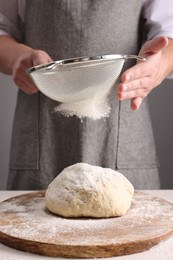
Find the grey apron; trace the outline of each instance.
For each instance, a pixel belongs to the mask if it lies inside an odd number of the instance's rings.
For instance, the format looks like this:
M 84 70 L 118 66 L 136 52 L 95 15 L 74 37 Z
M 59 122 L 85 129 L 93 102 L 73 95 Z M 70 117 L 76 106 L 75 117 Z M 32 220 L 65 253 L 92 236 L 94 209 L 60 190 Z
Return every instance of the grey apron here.
M 39 92 L 33 95 L 28 95 L 19 90 L 14 122 L 11 148 L 10 169 L 8 184 L 8 189 L 45 189 L 50 182 L 66 167 L 78 162 L 84 162 L 109 168 L 116 169 L 121 172 L 132 182 L 136 189 L 142 189 L 159 188 L 159 179 L 157 167 L 158 163 L 155 147 L 147 99 L 145 99 L 139 111 L 135 112 L 131 110 L 129 101 L 119 102 L 116 98 L 116 85 L 110 96 L 112 108 L 110 117 L 98 120 L 93 120 L 86 118 L 81 122 L 77 117 L 65 117 L 53 111 L 59 103 L 48 98 Z M 126 54 L 134 54 L 138 52 L 142 30 L 141 23 L 141 1 L 137 0 L 94 0 L 26 0 L 25 43 L 34 48 L 44 50 L 55 60 L 83 56 L 92 56 L 111 53 Z M 130 61 L 125 67 L 134 65 Z

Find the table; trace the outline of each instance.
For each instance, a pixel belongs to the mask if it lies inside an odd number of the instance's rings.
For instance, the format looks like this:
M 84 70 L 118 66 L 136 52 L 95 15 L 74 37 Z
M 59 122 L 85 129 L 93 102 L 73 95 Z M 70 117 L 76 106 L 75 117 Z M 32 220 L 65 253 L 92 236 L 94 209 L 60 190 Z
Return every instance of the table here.
M 168 239 L 151 248 L 150 250 L 140 253 L 124 256 L 114 257 L 110 258 L 106 258 L 106 259 L 113 260 L 150 260 L 148 259 L 155 260 L 173 260 L 173 236 Z M 16 250 L 8 247 L 2 244 L 0 244 L 0 260 L 37 260 L 41 259 L 44 260 L 63 259 L 61 258 L 48 257 L 44 256 L 36 255 Z M 173 190 L 146 190 L 142 192 L 147 192 L 151 194 L 167 200 L 173 202 Z M 28 191 L 0 191 L 0 201 L 2 201 L 11 197 L 17 196 L 26 193 L 30 192 Z

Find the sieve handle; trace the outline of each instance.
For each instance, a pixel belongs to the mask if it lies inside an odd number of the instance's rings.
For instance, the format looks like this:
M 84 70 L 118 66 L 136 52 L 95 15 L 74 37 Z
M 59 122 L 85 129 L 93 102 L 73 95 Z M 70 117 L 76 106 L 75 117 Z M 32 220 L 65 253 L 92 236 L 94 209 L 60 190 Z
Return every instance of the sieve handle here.
M 133 55 L 124 55 L 124 59 L 126 60 L 131 59 L 135 59 L 141 61 L 146 61 L 146 58 L 142 57 L 143 56 Z

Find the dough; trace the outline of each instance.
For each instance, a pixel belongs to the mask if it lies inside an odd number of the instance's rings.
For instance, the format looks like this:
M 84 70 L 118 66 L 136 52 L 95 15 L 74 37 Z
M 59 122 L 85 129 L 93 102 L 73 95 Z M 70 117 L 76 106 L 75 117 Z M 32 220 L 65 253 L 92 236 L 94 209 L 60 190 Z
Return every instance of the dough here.
M 94 166 L 84 163 L 78 163 L 64 169 L 49 185 L 46 191 L 45 198 L 45 202 L 48 209 L 52 212 L 59 215 L 66 217 L 79 217 L 83 216 L 88 217 L 95 217 L 99 218 L 104 217 L 123 216 L 127 212 L 131 205 L 132 198 L 134 193 L 134 189 L 132 184 L 120 173 L 111 169 L 107 168 L 103 168 L 98 166 Z

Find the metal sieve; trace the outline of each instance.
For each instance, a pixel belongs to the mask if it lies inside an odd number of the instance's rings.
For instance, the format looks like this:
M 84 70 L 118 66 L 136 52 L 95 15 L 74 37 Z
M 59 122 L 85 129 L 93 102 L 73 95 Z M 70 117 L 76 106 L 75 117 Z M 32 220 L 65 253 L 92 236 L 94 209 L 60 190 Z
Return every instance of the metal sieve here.
M 114 85 L 122 70 L 125 61 L 129 59 L 135 59 L 143 61 L 146 59 L 140 56 L 132 55 L 127 55 L 111 54 L 109 55 L 98 56 L 92 57 L 82 57 L 63 60 L 56 61 L 46 64 L 36 66 L 31 68 L 27 70 L 27 74 L 29 74 L 37 87 L 43 94 L 52 99 L 64 103 L 73 102 L 77 102 L 82 100 L 89 99 L 95 97 L 101 97 L 108 93 Z

